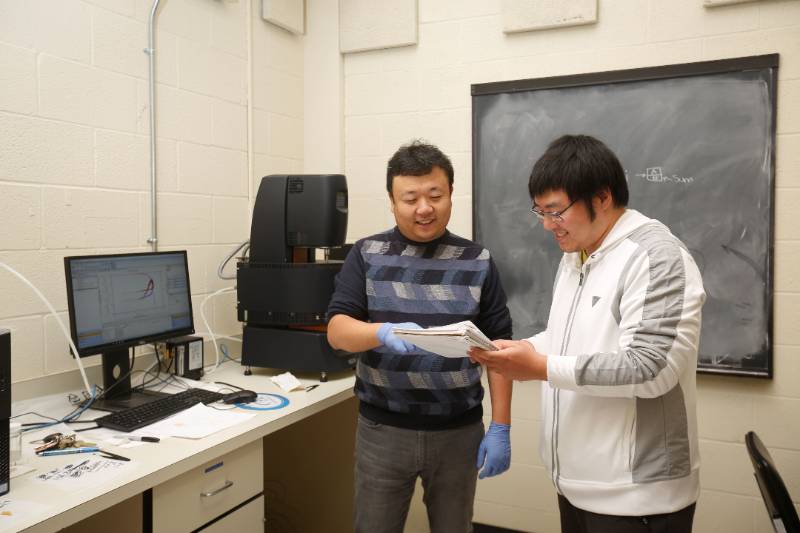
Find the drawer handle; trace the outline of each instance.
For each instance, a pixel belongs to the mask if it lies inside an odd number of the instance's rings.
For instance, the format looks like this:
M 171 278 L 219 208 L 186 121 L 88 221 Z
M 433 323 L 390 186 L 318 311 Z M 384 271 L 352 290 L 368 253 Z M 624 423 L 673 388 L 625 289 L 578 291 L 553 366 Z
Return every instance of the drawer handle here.
M 227 480 L 223 486 L 215 490 L 207 492 L 201 492 L 201 497 L 211 497 L 233 486 L 233 481 Z

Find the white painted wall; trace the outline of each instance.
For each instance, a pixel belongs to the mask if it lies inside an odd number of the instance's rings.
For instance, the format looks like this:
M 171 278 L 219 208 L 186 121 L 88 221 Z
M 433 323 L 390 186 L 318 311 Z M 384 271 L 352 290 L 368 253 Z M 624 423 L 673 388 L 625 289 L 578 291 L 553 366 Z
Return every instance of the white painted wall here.
M 339 19 L 338 2 L 332 1 L 318 0 L 306 2 L 306 22 L 307 30 L 304 42 L 305 62 L 304 111 L 307 118 L 304 129 L 304 173 L 313 174 L 344 173 L 344 92 L 343 57 L 339 52 Z
M 702 376 L 698 379 L 703 488 L 695 532 L 760 533 L 770 531 L 742 442 L 745 431 L 755 429 L 769 446 L 795 498 L 800 498 L 800 273 L 800 226 L 795 222 L 800 208 L 800 1 L 769 0 L 708 9 L 701 0 L 599 0 L 598 24 L 529 33 L 503 34 L 500 0 L 418 0 L 418 45 L 339 56 L 337 4 L 334 0 L 307 0 L 307 36 L 297 36 L 260 20 L 260 0 L 251 0 L 252 42 L 247 43 L 247 0 L 162 0 L 158 38 L 158 145 L 160 249 L 188 249 L 194 305 L 226 284 L 215 277 L 218 262 L 249 234 L 249 194 L 254 194 L 260 177 L 272 173 L 346 171 L 350 192 L 349 241 L 392 225 L 384 186 L 385 162 L 401 143 L 420 136 L 440 145 L 453 159 L 456 171 L 453 232 L 471 235 L 471 161 L 470 84 L 476 83 L 678 63 L 777 52 L 781 54 L 778 109 L 775 270 L 775 380 L 768 381 Z M 146 20 L 151 0 L 0 0 L 0 234 L 0 258 L 30 278 L 64 315 L 66 307 L 62 260 L 64 255 L 146 250 L 149 233 L 147 105 Z M 476 521 L 529 531 L 558 531 L 554 493 L 537 460 L 537 384 L 518 384 L 513 405 L 513 469 L 499 478 L 480 481 L 476 506 Z M 10 274 L 0 270 L 0 325 L 12 328 L 14 390 L 66 375 L 79 384 L 64 342 L 42 304 Z M 215 331 L 237 333 L 233 294 L 217 297 L 208 307 Z M 253 96 L 252 158 L 248 161 L 247 92 Z M 417 506 L 409 528 L 424 527 Z M 248 54 L 252 57 L 252 83 L 248 92 Z M 390 0 L 375 0 L 375 10 Z
M 66 303 L 62 256 L 149 250 L 150 222 L 148 66 L 143 50 L 147 45 L 147 23 L 153 0 L 0 0 L 0 228 L 0 260 L 20 271 L 42 290 L 66 322 Z M 234 282 L 217 279 L 217 265 L 237 244 L 249 238 L 251 182 L 253 197 L 261 175 L 303 170 L 303 38 L 261 20 L 260 0 L 253 0 L 248 20 L 248 0 L 161 0 L 157 22 L 157 109 L 158 234 L 160 250 L 188 249 L 196 329 L 204 330 L 197 311 L 205 296 Z M 41 381 L 40 390 L 47 390 L 48 377 L 74 372 L 75 364 L 52 316 L 34 294 L 4 270 L 0 269 L 0 326 L 12 329 L 12 379 L 17 391 Z M 205 308 L 215 333 L 241 333 L 235 310 L 235 293 L 217 295 Z M 252 94 L 252 157 L 248 157 L 248 93 Z M 249 92 L 248 57 L 252 57 L 252 86 Z M 96 366 L 100 357 L 83 360 Z
M 775 271 L 775 379 L 771 381 L 703 376 L 698 378 L 703 490 L 697 512 L 695 532 L 755 533 L 771 531 L 742 440 L 746 430 L 755 429 L 769 447 L 796 501 L 800 501 L 800 298 L 800 226 L 795 221 L 800 208 L 800 1 L 771 0 L 705 9 L 701 0 L 598 0 L 598 24 L 515 34 L 503 34 L 502 0 L 419 0 L 419 43 L 415 46 L 345 54 L 345 159 L 351 202 L 349 241 L 386 228 L 393 224 L 384 187 L 385 163 L 400 143 L 419 136 L 438 144 L 453 159 L 456 173 L 455 200 L 451 230 L 471 236 L 471 129 L 470 84 L 690 62 L 771 53 L 781 53 L 778 96 Z M 476 521 L 525 531 L 554 532 L 559 530 L 555 493 L 538 460 L 538 384 L 525 383 L 515 386 L 512 433 L 513 453 L 511 470 L 500 477 L 479 481 L 475 513 Z M 418 497 L 407 530 L 425 531 L 425 519 Z M 375 12 L 385 11 L 392 0 L 373 1 Z

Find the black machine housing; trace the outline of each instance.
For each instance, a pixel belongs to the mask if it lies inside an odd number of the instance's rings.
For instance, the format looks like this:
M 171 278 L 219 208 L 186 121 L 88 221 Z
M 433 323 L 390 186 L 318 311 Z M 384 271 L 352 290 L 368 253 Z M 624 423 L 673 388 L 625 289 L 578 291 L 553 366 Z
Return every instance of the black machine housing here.
M 344 246 L 347 226 L 347 188 L 345 176 L 337 174 L 324 175 L 272 175 L 262 178 L 256 198 L 251 226 L 249 258 L 237 263 L 237 319 L 243 323 L 242 364 L 248 367 L 263 367 L 309 372 L 320 372 L 323 382 L 328 373 L 354 367 L 357 355 L 331 349 L 325 331 L 327 307 L 334 290 L 334 279 L 343 264 L 341 260 L 315 261 L 315 248 L 334 248 Z
M 0 329 L 0 496 L 8 493 L 10 489 L 10 429 L 11 407 L 12 400 L 11 395 L 11 346 L 10 331 L 6 329 Z

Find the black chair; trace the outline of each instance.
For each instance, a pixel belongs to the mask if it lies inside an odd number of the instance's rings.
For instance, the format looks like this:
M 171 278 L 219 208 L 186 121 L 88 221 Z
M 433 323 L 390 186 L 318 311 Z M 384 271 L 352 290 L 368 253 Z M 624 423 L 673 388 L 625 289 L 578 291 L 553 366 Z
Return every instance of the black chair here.
M 800 519 L 784 483 L 776 469 L 773 461 L 768 451 L 756 434 L 751 430 L 745 436 L 745 442 L 754 470 L 754 474 L 774 529 L 778 533 L 800 533 Z

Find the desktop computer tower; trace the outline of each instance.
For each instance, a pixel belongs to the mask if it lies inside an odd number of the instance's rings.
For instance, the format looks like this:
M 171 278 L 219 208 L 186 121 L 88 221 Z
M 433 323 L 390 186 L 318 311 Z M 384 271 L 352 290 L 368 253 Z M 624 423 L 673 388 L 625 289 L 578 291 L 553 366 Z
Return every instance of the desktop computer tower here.
M 11 351 L 10 330 L 0 329 L 0 495 L 8 493 L 10 489 L 10 451 L 9 428 L 11 413 Z

